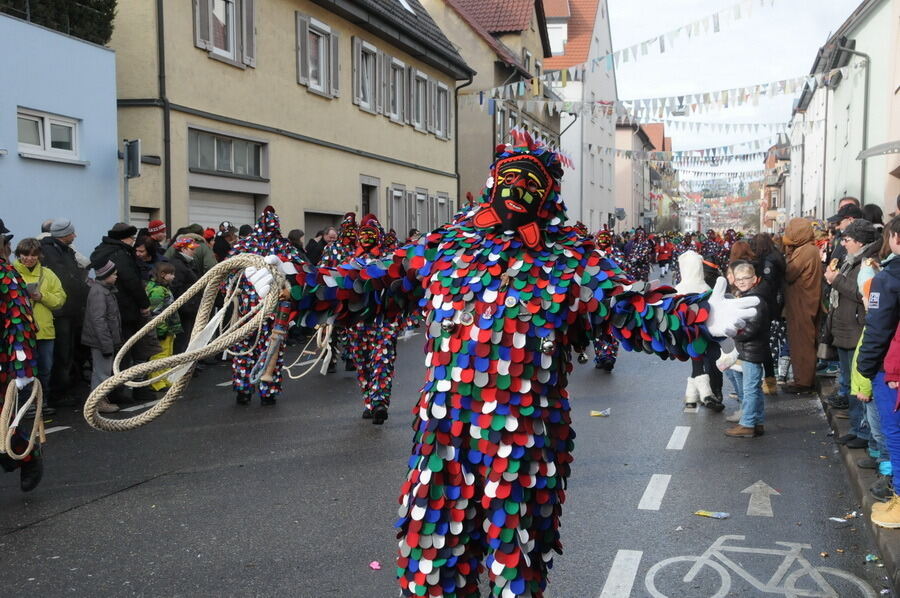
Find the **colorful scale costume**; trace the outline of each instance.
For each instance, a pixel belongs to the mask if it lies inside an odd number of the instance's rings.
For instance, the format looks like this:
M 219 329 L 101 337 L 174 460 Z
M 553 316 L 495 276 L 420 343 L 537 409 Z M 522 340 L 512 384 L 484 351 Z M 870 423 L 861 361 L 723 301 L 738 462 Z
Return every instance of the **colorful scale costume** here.
M 647 281 L 649 278 L 650 267 L 654 259 L 651 244 L 643 228 L 637 228 L 629 244 L 629 248 L 627 258 L 627 267 L 626 271 L 633 280 L 638 280 Z
M 625 349 L 684 359 L 704 353 L 709 340 L 704 323 L 709 314 L 705 295 L 676 296 L 670 287 L 648 291 L 643 283 L 632 283 L 615 263 L 602 255 L 591 240 L 579 237 L 565 222 L 564 206 L 558 195 L 559 163 L 556 155 L 533 143 L 527 134 L 516 134 L 516 147 L 501 146 L 481 205 L 456 223 L 438 229 L 386 259 L 366 265 L 351 262 L 332 269 L 303 267 L 292 290 L 305 326 L 325 321 L 352 321 L 421 307 L 426 315 L 426 378 L 414 415 L 414 444 L 400 498 L 397 573 L 404 596 L 449 598 L 477 596 L 479 572 L 487 568 L 493 596 L 543 596 L 553 552 L 560 552 L 559 523 L 575 438 L 570 422 L 567 377 L 572 368 L 571 350 L 582 351 L 598 331 L 609 325 Z
M 274 316 L 265 320 L 259 339 L 252 335 L 229 349 L 237 354 L 232 358 L 232 387 L 238 394 L 238 403 L 247 404 L 254 389 L 258 387 L 259 396 L 263 404 L 273 404 L 281 391 L 284 345 L 280 347 L 277 358 L 277 363 L 272 382 L 259 381 L 256 385 L 250 378 L 255 366 L 266 353 L 274 321 Z M 238 241 L 231 249 L 231 255 L 246 253 L 266 256 L 274 254 L 283 260 L 295 261 L 299 264 L 302 260 L 294 245 L 281 235 L 279 218 L 270 205 L 261 214 L 252 233 Z M 259 303 L 259 299 L 250 283 L 243 276 L 240 283 L 242 292 L 239 293 L 238 314 L 242 316 L 246 314 Z
M 17 378 L 36 378 L 36 337 L 37 327 L 33 317 L 32 308 L 24 283 L 15 268 L 0 255 L 0 394 L 0 407 L 9 384 L 14 384 Z M 21 462 L 13 460 L 0 449 L 0 467 L 9 472 L 18 468 L 41 458 L 40 444 L 35 444 L 34 451 Z M 12 442 L 12 449 L 20 455 L 27 447 L 30 436 L 20 427 L 15 430 Z
M 347 212 L 340 225 L 337 239 L 326 246 L 320 259 L 319 266 L 332 268 L 350 259 L 356 251 L 357 237 L 357 226 L 355 213 Z M 343 326 L 335 329 L 332 335 L 332 343 L 333 355 L 338 356 L 349 364 L 353 360 L 350 353 L 347 332 Z M 329 372 L 335 371 L 329 368 Z
M 595 355 L 595 368 L 611 372 L 615 365 L 619 349 L 619 343 L 608 326 L 603 326 L 595 338 L 593 344 Z M 596 234 L 595 241 L 597 248 L 603 255 L 624 268 L 626 261 L 621 251 L 616 245 L 609 230 L 602 229 Z
M 345 338 L 347 350 L 356 369 L 357 380 L 363 396 L 365 406 L 363 417 L 372 420 L 374 424 L 380 425 L 386 420 L 390 400 L 398 336 L 400 330 L 399 313 L 391 314 L 381 313 L 370 320 L 361 320 L 346 328 Z M 357 249 L 354 261 L 363 269 L 388 253 L 384 248 L 384 232 L 374 215 L 368 215 L 363 218 L 357 232 Z

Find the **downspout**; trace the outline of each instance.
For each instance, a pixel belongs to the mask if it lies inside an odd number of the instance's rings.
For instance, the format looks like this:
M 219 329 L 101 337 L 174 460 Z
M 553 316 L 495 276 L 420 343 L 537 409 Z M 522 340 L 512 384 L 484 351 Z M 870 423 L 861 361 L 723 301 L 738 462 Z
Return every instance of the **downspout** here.
M 159 99 L 162 103 L 163 115 L 163 157 L 164 179 L 164 199 L 162 220 L 172 226 L 171 219 L 172 215 L 171 172 L 171 105 L 167 96 L 166 79 L 165 40 L 163 0 L 156 0 L 157 12 L 157 42 Z
M 828 146 L 827 141 L 829 129 L 828 122 L 829 91 L 830 91 L 826 86 L 825 91 L 825 105 L 824 130 L 823 142 L 822 181 L 821 194 L 822 192 L 822 218 L 826 219 L 826 196 L 827 166 L 828 162 L 827 157 L 828 156 L 827 151 Z
M 861 151 L 865 151 L 868 147 L 868 126 L 869 104 L 869 87 L 871 58 L 868 54 L 861 52 L 842 46 L 838 46 L 839 50 L 844 51 L 850 54 L 862 57 L 865 61 L 864 103 L 862 139 L 862 146 Z M 861 172 L 860 205 L 866 204 L 865 196 L 866 184 L 866 170 L 867 160 L 861 160 Z
M 473 80 L 473 75 L 469 75 L 467 82 L 455 88 L 454 101 L 454 112 L 455 116 L 454 129 L 455 129 L 454 136 L 455 145 L 454 149 L 455 155 L 455 171 L 457 178 L 457 210 L 461 209 L 464 196 L 461 187 L 461 178 L 459 162 L 459 146 L 460 142 L 459 135 L 459 124 L 460 120 L 458 112 L 458 107 L 459 91 L 464 88 L 472 84 Z

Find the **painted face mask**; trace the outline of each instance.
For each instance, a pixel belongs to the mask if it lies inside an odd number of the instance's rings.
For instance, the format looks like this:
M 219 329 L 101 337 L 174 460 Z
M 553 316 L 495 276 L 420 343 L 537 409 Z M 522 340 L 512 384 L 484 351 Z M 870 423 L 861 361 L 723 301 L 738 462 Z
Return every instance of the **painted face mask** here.
M 505 231 L 517 231 L 527 246 L 536 247 L 540 241 L 540 228 L 537 222 L 541 208 L 549 193 L 553 180 L 543 163 L 536 157 L 529 155 L 514 155 L 497 161 L 494 170 L 494 183 L 490 195 L 490 204 L 477 213 L 473 221 L 476 226 L 483 228 L 498 228 Z
M 373 215 L 369 214 L 364 217 L 356 232 L 357 249 L 356 254 L 360 255 L 367 253 L 374 255 L 381 255 L 385 236 L 382 228 L 377 218 Z

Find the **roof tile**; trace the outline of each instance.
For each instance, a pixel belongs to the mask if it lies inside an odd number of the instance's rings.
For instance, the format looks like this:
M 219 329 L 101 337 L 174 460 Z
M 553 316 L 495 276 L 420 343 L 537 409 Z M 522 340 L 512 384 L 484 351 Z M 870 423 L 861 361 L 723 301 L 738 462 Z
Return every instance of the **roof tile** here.
M 587 61 L 590 51 L 597 11 L 601 0 L 568 0 L 571 15 L 568 21 L 568 40 L 566 44 L 564 54 L 545 59 L 544 66 L 545 70 L 555 70 L 567 68 Z
M 535 0 L 456 0 L 457 4 L 461 6 L 465 11 L 490 33 L 498 33 L 522 31 L 530 27 L 535 8 Z
M 569 0 L 544 0 L 544 4 L 545 14 L 547 18 L 565 18 L 570 16 L 570 11 Z

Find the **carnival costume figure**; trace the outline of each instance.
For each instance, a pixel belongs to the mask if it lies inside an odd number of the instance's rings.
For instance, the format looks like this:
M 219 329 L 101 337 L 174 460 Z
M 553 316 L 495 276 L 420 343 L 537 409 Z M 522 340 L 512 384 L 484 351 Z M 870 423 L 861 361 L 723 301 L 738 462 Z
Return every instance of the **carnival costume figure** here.
M 337 239 L 326 246 L 319 262 L 319 266 L 332 268 L 350 259 L 355 254 L 357 245 L 357 234 L 358 226 L 356 220 L 356 213 L 347 211 L 340 225 Z M 348 372 L 353 370 L 352 359 L 349 349 L 346 329 L 342 326 L 336 328 L 331 338 L 332 357 L 328 367 L 328 373 L 335 373 L 336 355 L 340 357 L 345 363 L 345 368 Z
M 756 300 L 725 299 L 723 284 L 713 294 L 679 296 L 668 286 L 649 290 L 646 284 L 629 280 L 616 263 L 600 254 L 592 240 L 579 237 L 565 222 L 565 209 L 558 193 L 562 169 L 557 155 L 536 143 L 525 133 L 514 132 L 515 146 L 500 146 L 481 202 L 458 223 L 443 226 L 386 259 L 363 266 L 352 261 L 332 269 L 304 267 L 293 279 L 292 291 L 305 326 L 325 321 L 348 321 L 422 307 L 426 315 L 426 379 L 414 412 L 414 444 L 400 498 L 398 578 L 404 596 L 453 598 L 479 596 L 478 575 L 487 568 L 493 597 L 543 597 L 554 552 L 560 552 L 559 523 L 574 443 L 566 388 L 572 349 L 582 352 L 598 330 L 609 324 L 625 350 L 645 351 L 666 358 L 685 359 L 701 355 L 715 336 L 734 331 Z
M 282 389 L 284 344 L 278 345 L 276 362 L 271 381 L 264 380 L 260 375 L 261 362 L 265 362 L 276 316 L 272 315 L 265 320 L 260 337 L 253 336 L 242 341 L 229 349 L 233 353 L 232 362 L 232 386 L 237 394 L 237 404 L 245 405 L 250 403 L 254 389 L 258 389 L 261 405 L 274 405 Z M 275 255 L 284 261 L 293 261 L 299 265 L 303 259 L 293 244 L 281 234 L 279 218 L 272 207 L 268 206 L 259 217 L 251 234 L 238 240 L 231 250 L 230 255 L 246 253 L 266 256 Z M 237 308 L 238 316 L 244 316 L 260 302 L 252 284 L 243 275 L 239 283 L 241 287 Z
M 627 265 L 626 272 L 632 280 L 647 281 L 649 278 L 650 267 L 653 262 L 653 256 L 651 243 L 642 227 L 638 227 L 635 231 L 632 239 L 629 243 L 629 249 L 627 257 Z
M 611 372 L 615 365 L 619 349 L 619 343 L 608 325 L 602 326 L 593 342 L 595 354 L 595 368 Z M 623 254 L 616 244 L 609 230 L 604 228 L 597 232 L 595 240 L 598 251 L 617 264 L 624 265 L 626 261 Z
M 37 328 L 26 286 L 18 272 L 8 260 L 12 235 L 0 219 L 0 391 L 6 396 L 9 385 L 15 384 L 19 391 L 23 391 L 32 384 L 39 384 L 35 380 L 37 372 L 36 366 Z M 0 443 L 0 466 L 8 473 L 20 469 L 20 489 L 26 493 L 37 487 L 43 475 L 43 459 L 40 446 L 36 438 L 33 450 L 21 460 L 14 459 L 5 452 L 4 446 Z M 30 436 L 18 425 L 12 435 L 10 446 L 13 452 L 20 455 L 27 452 Z M 10 419 L 15 414 L 10 412 Z

